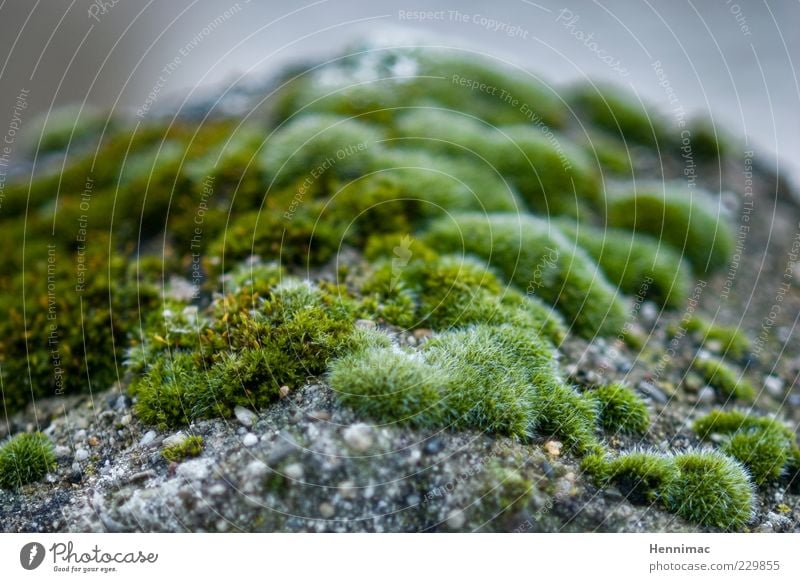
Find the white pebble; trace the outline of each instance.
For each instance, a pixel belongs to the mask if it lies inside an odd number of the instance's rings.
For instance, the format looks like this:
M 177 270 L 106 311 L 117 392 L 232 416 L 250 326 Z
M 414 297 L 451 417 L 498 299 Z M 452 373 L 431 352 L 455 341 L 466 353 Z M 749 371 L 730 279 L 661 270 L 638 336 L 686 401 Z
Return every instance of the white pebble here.
M 464 526 L 465 522 L 465 517 L 463 513 L 460 509 L 455 509 L 448 514 L 447 520 L 447 524 L 450 529 L 455 530 L 460 530 Z
M 284 473 L 286 477 L 292 480 L 299 480 L 303 478 L 304 472 L 303 466 L 299 463 L 292 463 L 284 468 Z
M 258 442 L 258 438 L 255 434 L 251 433 L 247 433 L 244 437 L 242 442 L 245 447 L 251 447 L 255 446 Z
M 89 457 L 89 452 L 85 449 L 81 448 L 76 450 L 75 455 L 75 460 L 78 462 L 82 462 L 88 459 Z
M 771 396 L 775 397 L 779 397 L 783 396 L 784 385 L 782 380 L 775 376 L 767 376 L 764 381 L 764 386 L 766 390 Z
M 373 440 L 372 431 L 371 427 L 363 423 L 356 423 L 346 428 L 343 433 L 343 438 L 350 448 L 357 452 L 365 452 L 372 446 Z
M 144 447 L 149 445 L 153 443 L 156 438 L 157 434 L 154 430 L 150 430 L 141 439 L 139 444 Z
M 250 410 L 241 406 L 236 406 L 234 410 L 234 414 L 238 421 L 244 426 L 249 428 L 253 426 L 257 419 L 256 415 Z

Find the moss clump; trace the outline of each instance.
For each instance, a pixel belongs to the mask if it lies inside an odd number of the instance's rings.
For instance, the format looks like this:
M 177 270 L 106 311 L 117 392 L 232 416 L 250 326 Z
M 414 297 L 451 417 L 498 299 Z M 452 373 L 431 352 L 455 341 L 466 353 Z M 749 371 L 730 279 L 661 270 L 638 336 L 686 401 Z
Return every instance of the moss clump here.
M 621 329 L 625 322 L 625 309 L 616 292 L 600 271 L 598 267 L 586 253 L 572 244 L 556 229 L 543 220 L 531 216 L 496 214 L 491 215 L 464 214 L 436 221 L 422 239 L 432 247 L 445 251 L 471 254 L 490 262 L 493 267 L 520 288 L 553 304 L 567 317 L 567 323 L 583 336 L 591 337 L 596 334 L 613 335 Z
M 608 134 L 624 141 L 653 148 L 662 148 L 669 144 L 670 140 L 668 128 L 660 116 L 640 102 L 636 96 L 627 94 L 615 87 L 604 85 L 585 84 L 574 88 L 568 98 L 569 102 L 578 110 L 580 116 L 590 123 L 605 130 Z
M 659 190 L 653 189 L 618 195 L 609 200 L 607 211 L 608 225 L 651 235 L 669 244 L 690 262 L 696 273 L 712 272 L 725 267 L 733 251 L 733 234 L 720 213 L 720 207 L 704 191 L 690 195 L 675 189 Z
M 743 358 L 749 353 L 751 345 L 749 339 L 743 329 L 737 327 L 725 326 L 713 323 L 699 316 L 694 316 L 687 321 L 686 325 L 686 329 L 697 337 L 704 346 L 709 342 L 719 342 L 721 347 L 721 351 L 724 356 L 738 360 Z
M 791 470 L 792 449 L 796 446 L 792 432 L 776 419 L 758 416 L 739 411 L 729 411 L 715 410 L 695 422 L 694 429 L 702 439 L 709 438 L 713 433 L 726 437 L 721 446 L 723 451 L 742 462 L 750 471 L 756 484 L 762 484 L 776 480 Z
M 281 397 L 281 386 L 295 387 L 307 378 L 323 373 L 329 360 L 349 349 L 353 328 L 354 307 L 347 296 L 338 292 L 292 281 L 287 281 L 272 289 L 267 296 L 251 295 L 244 289 L 218 299 L 203 313 L 196 313 L 174 319 L 172 315 L 148 329 L 144 341 L 132 354 L 134 361 L 142 362 L 143 372 L 132 382 L 131 389 L 137 400 L 135 408 L 143 422 L 164 428 L 182 425 L 198 419 L 231 415 L 235 406 L 261 408 Z
M 714 450 L 694 450 L 673 456 L 643 451 L 624 454 L 612 459 L 606 458 L 599 453 L 586 456 L 583 462 L 583 469 L 592 474 L 600 487 L 613 483 L 634 503 L 660 503 L 667 509 L 692 522 L 725 530 L 738 530 L 745 526 L 753 516 L 754 492 L 747 471 L 734 459 Z
M 690 270 L 679 254 L 656 239 L 644 234 L 636 234 L 620 229 L 604 229 L 581 223 L 561 220 L 556 224 L 566 237 L 574 241 L 595 259 L 609 280 L 629 294 L 649 297 L 665 306 L 674 308 L 679 306 L 690 293 L 693 283 Z
M 385 422 L 409 422 L 430 428 L 450 427 L 482 430 L 527 439 L 537 432 L 557 434 L 570 444 L 582 450 L 596 443 L 594 432 L 596 422 L 593 405 L 561 382 L 554 368 L 554 354 L 551 346 L 527 330 L 506 326 L 477 325 L 464 330 L 446 332 L 429 340 L 417 354 L 384 348 L 373 349 L 337 360 L 330 367 L 330 384 L 346 404 L 365 414 Z
M 162 456 L 168 461 L 178 463 L 190 458 L 199 456 L 203 449 L 203 437 L 196 435 L 191 435 L 177 443 L 167 447 L 162 450 Z
M 611 384 L 597 388 L 589 393 L 589 397 L 597 401 L 598 411 L 602 425 L 606 430 L 629 434 L 640 435 L 645 433 L 649 427 L 650 421 L 650 416 L 645 402 L 630 390 L 627 386 L 620 384 Z
M 738 462 L 723 454 L 713 450 L 703 450 L 681 454 L 674 457 L 674 462 L 678 472 L 678 477 L 667 490 L 664 496 L 666 506 L 675 513 L 691 521 L 725 530 L 737 530 L 742 528 L 752 519 L 754 502 L 754 491 L 747 472 Z
M 389 323 L 406 327 L 427 326 L 435 330 L 462 328 L 475 324 L 509 324 L 529 329 L 558 343 L 566 336 L 566 330 L 560 317 L 534 297 L 527 297 L 512 289 L 504 289 L 495 275 L 478 262 L 453 256 L 413 258 L 411 239 L 400 239 L 400 246 L 394 246 L 395 258 L 378 263 L 377 267 L 362 287 L 362 293 L 366 293 L 374 313 Z
M 13 489 L 23 485 L 40 479 L 56 468 L 56 460 L 52 441 L 42 433 L 22 433 L 0 445 L 0 489 Z
M 745 401 L 753 401 L 756 394 L 755 388 L 743 375 L 731 367 L 722 360 L 712 357 L 696 357 L 692 362 L 692 368 L 700 373 L 706 383 L 718 391 L 723 396 Z
M 381 146 L 379 142 L 383 139 L 382 131 L 376 127 L 356 120 L 330 115 L 317 115 L 311 114 L 289 121 L 265 141 L 261 162 L 272 186 L 280 186 L 298 182 L 318 183 L 323 189 L 333 180 L 350 180 L 365 175 L 369 170 Z

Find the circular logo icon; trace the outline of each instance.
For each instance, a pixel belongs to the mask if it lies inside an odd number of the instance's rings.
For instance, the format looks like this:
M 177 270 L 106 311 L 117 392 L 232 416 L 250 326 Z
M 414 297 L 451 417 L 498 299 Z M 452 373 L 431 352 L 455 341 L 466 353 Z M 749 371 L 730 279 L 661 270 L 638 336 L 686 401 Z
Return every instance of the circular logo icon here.
M 20 562 L 23 568 L 27 570 L 33 570 L 39 567 L 42 563 L 45 557 L 45 547 L 41 544 L 34 541 L 23 546 L 20 553 Z

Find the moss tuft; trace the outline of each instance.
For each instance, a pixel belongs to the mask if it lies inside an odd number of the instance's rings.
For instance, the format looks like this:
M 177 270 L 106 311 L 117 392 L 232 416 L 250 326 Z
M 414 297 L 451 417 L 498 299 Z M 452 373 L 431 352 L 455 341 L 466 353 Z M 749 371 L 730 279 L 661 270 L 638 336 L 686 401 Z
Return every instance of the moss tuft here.
M 162 450 L 162 456 L 169 461 L 178 463 L 190 458 L 199 456 L 203 449 L 203 438 L 200 436 L 192 435 L 173 445 L 166 447 Z
M 690 521 L 725 530 L 739 530 L 747 524 L 753 516 L 754 498 L 754 491 L 747 472 L 738 462 L 723 454 L 713 450 L 704 450 L 685 453 L 675 456 L 674 462 L 678 472 L 678 477 L 667 490 L 664 496 L 667 508 Z
M 696 357 L 692 362 L 692 368 L 700 373 L 706 383 L 718 391 L 722 396 L 745 401 L 753 401 L 756 394 L 755 388 L 745 377 L 722 360 L 712 357 Z
M 733 249 L 733 234 L 721 214 L 721 208 L 706 192 L 694 192 L 690 195 L 675 189 L 659 190 L 654 187 L 634 193 L 621 194 L 611 198 L 607 207 L 607 219 L 610 226 L 648 234 L 670 245 L 690 262 L 695 272 L 699 274 L 720 270 L 726 266 Z
M 646 504 L 663 501 L 664 492 L 669 490 L 678 478 L 678 471 L 671 457 L 645 452 L 633 452 L 621 455 L 608 463 L 608 480 L 613 482 L 631 503 Z
M 0 446 L 0 489 L 13 489 L 23 485 L 40 479 L 56 468 L 56 460 L 53 445 L 49 438 L 41 433 L 23 433 L 11 438 Z
M 626 311 L 615 290 L 600 271 L 598 266 L 580 249 L 571 244 L 555 227 L 540 219 L 529 216 L 498 214 L 489 215 L 464 214 L 436 221 L 422 239 L 432 247 L 448 252 L 472 254 L 488 262 L 509 280 L 528 293 L 538 296 L 557 307 L 567 318 L 567 323 L 583 336 L 592 338 L 595 334 L 612 335 L 618 333 L 625 323 Z
M 738 360 L 742 359 L 749 353 L 751 346 L 750 341 L 743 329 L 737 327 L 725 326 L 713 323 L 699 316 L 694 316 L 686 323 L 686 329 L 697 337 L 701 343 L 706 347 L 713 342 L 719 342 L 721 353 L 727 357 Z
M 623 384 L 612 384 L 610 385 L 602 386 L 588 393 L 588 397 L 597 401 L 599 416 L 603 427 L 609 431 L 640 435 L 645 433 L 649 427 L 650 421 L 650 416 L 645 402 Z

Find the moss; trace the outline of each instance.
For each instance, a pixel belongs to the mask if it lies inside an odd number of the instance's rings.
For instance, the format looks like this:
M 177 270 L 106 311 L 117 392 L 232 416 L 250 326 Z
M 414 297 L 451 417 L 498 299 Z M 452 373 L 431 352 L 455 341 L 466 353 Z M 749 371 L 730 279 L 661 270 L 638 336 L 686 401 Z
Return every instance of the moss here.
M 568 100 L 572 106 L 576 108 L 581 119 L 605 130 L 610 135 L 625 141 L 653 148 L 664 147 L 671 142 L 668 129 L 660 115 L 641 103 L 635 95 L 626 93 L 620 88 L 604 85 L 584 84 L 573 88 L 569 93 Z
M 719 342 L 721 347 L 722 354 L 727 357 L 738 360 L 742 359 L 749 353 L 751 346 L 750 341 L 743 329 L 737 327 L 725 326 L 713 323 L 699 316 L 694 316 L 687 321 L 686 325 L 686 329 L 697 337 L 702 345 L 709 347 L 705 344 L 712 342 Z
M 627 229 L 648 234 L 670 245 L 690 262 L 694 270 L 698 274 L 720 270 L 726 266 L 733 249 L 733 234 L 721 214 L 720 208 L 707 193 L 700 191 L 689 194 L 672 188 L 661 190 L 654 188 L 618 195 L 609 200 L 607 211 L 607 218 L 609 226 Z
M 534 483 L 523 476 L 518 470 L 511 467 L 504 466 L 497 461 L 492 461 L 488 468 L 488 478 L 481 491 L 481 497 L 484 503 L 489 500 L 493 500 L 490 507 L 497 507 L 503 512 L 515 513 L 524 509 L 532 498 L 535 490 Z
M 620 229 L 604 229 L 585 224 L 578 224 L 573 221 L 560 220 L 557 225 L 567 238 L 574 241 L 591 255 L 611 282 L 627 293 L 650 298 L 665 306 L 675 308 L 682 304 L 691 291 L 693 282 L 689 268 L 678 253 L 649 236 Z
M 715 410 L 694 422 L 694 429 L 704 440 L 714 434 L 725 436 L 721 449 L 744 464 L 750 471 L 756 484 L 761 485 L 778 479 L 786 472 L 791 470 L 792 447 L 796 446 L 792 432 L 776 419 L 749 414 L 741 411 L 729 411 Z
M 690 521 L 724 530 L 740 530 L 752 519 L 754 503 L 754 491 L 747 472 L 738 462 L 723 454 L 712 450 L 702 450 L 689 452 L 675 456 L 674 461 L 679 476 L 668 489 L 664 497 L 666 505 L 670 510 Z
M 469 160 L 474 164 L 486 164 L 495 169 L 514 186 L 532 209 L 551 214 L 577 215 L 584 204 L 596 204 L 600 203 L 598 178 L 588 157 L 564 138 L 552 133 L 545 134 L 529 125 L 520 125 L 493 127 L 483 124 L 471 117 L 450 111 L 431 109 L 425 109 L 406 113 L 398 122 L 398 132 L 409 144 Z
M 701 375 L 706 383 L 715 389 L 723 396 L 745 401 L 753 401 L 756 395 L 755 388 L 743 375 L 731 367 L 722 360 L 712 357 L 696 357 L 692 362 L 692 368 Z
M 604 428 L 609 431 L 638 435 L 644 434 L 650 426 L 650 416 L 645 402 L 630 390 L 627 386 L 620 384 L 610 384 L 591 391 L 588 396 L 597 401 L 600 420 Z
M 323 189 L 333 180 L 351 180 L 367 173 L 379 149 L 383 134 L 378 128 L 359 121 L 331 115 L 306 115 L 290 121 L 265 141 L 261 163 L 270 181 L 271 187 L 286 185 L 299 181 L 311 184 L 317 182 Z
M 166 447 L 162 450 L 162 456 L 169 461 L 178 463 L 190 458 L 195 457 L 200 455 L 203 449 L 203 438 L 200 436 L 192 435 L 173 445 Z
M 711 119 L 706 117 L 699 117 L 689 121 L 688 126 L 690 137 L 691 152 L 699 161 L 713 162 L 717 162 L 726 155 L 731 148 L 728 137 L 721 125 L 715 125 Z
M 145 362 L 142 370 L 130 387 L 136 398 L 136 410 L 143 422 L 164 428 L 183 425 L 195 420 L 217 416 L 229 417 L 237 405 L 260 409 L 281 397 L 281 387 L 294 388 L 308 377 L 323 374 L 330 359 L 345 352 L 352 344 L 354 306 L 347 295 L 289 280 L 270 290 L 268 296 L 252 295 L 245 289 L 218 299 L 198 318 L 188 325 L 180 320 L 166 321 L 166 334 L 159 327 L 149 328 L 139 352 L 145 355 L 138 359 Z
M 596 334 L 611 335 L 618 333 L 626 321 L 625 309 L 614 289 L 585 252 L 571 244 L 560 232 L 543 220 L 530 216 L 501 214 L 484 216 L 473 214 L 464 214 L 436 221 L 422 238 L 425 243 L 444 252 L 458 252 L 474 255 L 490 262 L 493 267 L 520 288 L 552 304 L 566 316 L 567 324 L 587 338 Z
M 31 482 L 39 480 L 56 468 L 56 460 L 53 445 L 49 438 L 41 433 L 24 433 L 15 436 L 0 445 L 0 489 L 13 489 Z
M 672 488 L 679 476 L 678 471 L 673 459 L 667 456 L 646 452 L 634 452 L 621 455 L 608 462 L 608 480 L 614 483 L 625 497 L 633 503 L 642 504 L 647 504 L 664 501 L 663 495 Z
M 107 123 L 112 130 L 116 124 L 114 120 L 104 115 L 99 111 L 87 106 L 69 106 L 51 110 L 47 114 L 33 120 L 25 131 L 25 143 L 28 149 L 40 155 L 45 153 L 63 150 L 86 144 L 86 142 L 98 137 L 106 128 Z

